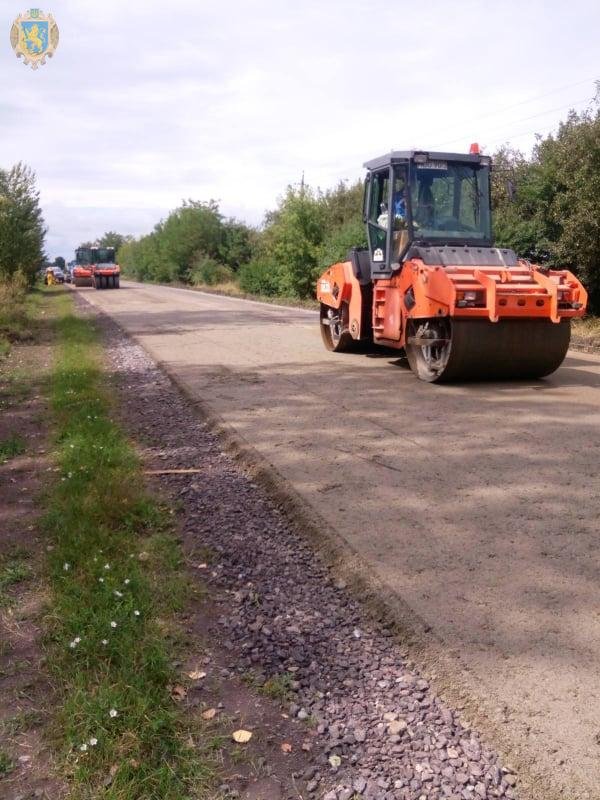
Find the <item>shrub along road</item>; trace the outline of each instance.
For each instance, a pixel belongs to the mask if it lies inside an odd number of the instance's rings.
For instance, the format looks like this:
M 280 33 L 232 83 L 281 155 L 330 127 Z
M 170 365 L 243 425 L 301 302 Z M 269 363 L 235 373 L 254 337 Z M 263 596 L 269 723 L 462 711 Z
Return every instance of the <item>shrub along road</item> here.
M 82 291 L 82 296 L 111 315 L 184 385 L 186 390 L 271 465 L 331 533 L 342 537 L 355 569 L 395 608 L 398 620 L 416 632 L 420 655 L 437 675 L 437 685 L 453 698 L 467 690 L 469 714 L 510 753 L 514 764 L 527 765 L 537 776 L 547 776 L 570 797 L 595 797 L 600 780 L 597 737 L 600 712 L 596 671 L 600 656 L 600 625 L 596 600 L 597 572 L 596 527 L 600 503 L 597 482 L 600 358 L 573 352 L 559 371 L 545 381 L 437 387 L 420 383 L 390 356 L 334 355 L 322 350 L 315 314 L 168 288 L 128 284 L 119 292 Z

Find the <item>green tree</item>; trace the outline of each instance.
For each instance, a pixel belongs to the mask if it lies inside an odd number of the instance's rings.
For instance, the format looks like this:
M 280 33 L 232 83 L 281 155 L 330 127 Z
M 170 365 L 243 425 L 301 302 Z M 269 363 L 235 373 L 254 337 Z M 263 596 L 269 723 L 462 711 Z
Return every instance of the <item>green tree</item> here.
M 579 273 L 590 294 L 590 307 L 596 313 L 600 313 L 600 110 L 577 113 L 572 112 L 566 122 L 561 125 L 555 141 L 551 141 L 553 162 L 556 172 L 555 192 L 550 205 L 550 214 L 556 230 L 560 231 L 555 248 L 556 257 L 562 263 L 570 266 Z
M 97 242 L 97 246 L 102 247 L 112 247 L 117 251 L 126 243 L 134 238 L 130 235 L 123 235 L 113 231 L 107 231 Z
M 323 204 L 310 188 L 303 184 L 297 188 L 289 186 L 275 213 L 270 216 L 271 224 L 264 230 L 261 245 L 263 263 L 273 262 L 282 270 L 281 292 L 308 298 L 314 291 L 314 285 L 318 270 L 318 258 L 319 246 L 323 240 L 325 215 Z
M 8 277 L 19 271 L 25 275 L 29 283 L 33 282 L 36 272 L 44 262 L 44 243 L 46 230 L 40 206 L 35 174 L 28 166 L 18 163 L 8 171 L 0 170 L 0 276 Z
M 346 226 L 359 223 L 362 219 L 362 213 L 364 186 L 362 180 L 351 184 L 346 181 L 339 181 L 336 187 L 321 193 L 321 201 L 324 207 L 324 223 L 326 232 L 330 233 Z
M 327 235 L 319 249 L 318 256 L 318 264 L 319 270 L 323 270 L 335 263 L 347 260 L 349 250 L 355 247 L 367 247 L 367 241 L 366 229 L 362 219 L 354 219 L 347 222 Z
M 221 243 L 219 247 L 219 258 L 227 265 L 233 269 L 238 270 L 240 266 L 250 261 L 256 248 L 258 237 L 258 232 L 244 223 L 232 218 L 225 220 L 222 224 L 221 239 Z

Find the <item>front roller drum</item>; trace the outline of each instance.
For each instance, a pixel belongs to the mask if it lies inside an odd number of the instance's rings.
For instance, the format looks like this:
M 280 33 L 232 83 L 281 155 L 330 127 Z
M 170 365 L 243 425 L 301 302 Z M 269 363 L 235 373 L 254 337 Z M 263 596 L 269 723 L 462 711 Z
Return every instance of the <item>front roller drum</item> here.
M 93 281 L 91 277 L 73 277 L 73 283 L 76 288 L 82 287 L 90 287 L 93 285 Z
M 354 345 L 354 340 L 349 329 L 349 309 L 347 303 L 342 302 L 339 309 L 335 309 L 321 303 L 320 314 L 320 325 L 322 338 L 326 349 L 335 352 L 346 352 L 353 349 Z
M 568 350 L 570 339 L 570 320 L 553 323 L 547 320 L 504 320 L 494 323 L 484 320 L 459 320 L 447 318 L 437 318 L 429 320 L 410 320 L 407 329 L 406 355 L 412 370 L 420 379 L 430 382 L 507 379 L 529 379 L 545 377 L 555 371 L 562 363 Z

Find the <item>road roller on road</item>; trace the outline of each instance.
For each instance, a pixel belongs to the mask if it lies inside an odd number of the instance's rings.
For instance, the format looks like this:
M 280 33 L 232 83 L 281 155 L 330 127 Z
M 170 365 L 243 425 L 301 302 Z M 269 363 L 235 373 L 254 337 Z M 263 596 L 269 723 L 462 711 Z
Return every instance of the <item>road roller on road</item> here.
M 571 318 L 584 316 L 588 293 L 572 272 L 533 264 L 508 249 L 495 247 L 492 239 L 490 182 L 491 160 L 473 144 L 468 154 L 419 151 L 395 151 L 367 162 L 363 210 L 369 247 L 351 249 L 347 261 L 332 265 L 317 280 L 317 297 L 320 303 L 320 326 L 324 345 L 333 352 L 348 351 L 361 341 L 403 351 L 412 370 L 419 379 L 430 382 L 474 380 L 542 378 L 558 369 L 569 347 Z
M 120 267 L 116 262 L 115 249 L 111 247 L 93 247 L 81 247 L 76 250 L 76 264 L 73 269 L 73 281 L 76 286 L 92 286 L 97 289 L 120 288 Z
M 75 252 L 75 263 L 72 270 L 72 284 L 77 287 L 92 286 L 92 252 L 93 248 L 89 247 L 80 247 Z

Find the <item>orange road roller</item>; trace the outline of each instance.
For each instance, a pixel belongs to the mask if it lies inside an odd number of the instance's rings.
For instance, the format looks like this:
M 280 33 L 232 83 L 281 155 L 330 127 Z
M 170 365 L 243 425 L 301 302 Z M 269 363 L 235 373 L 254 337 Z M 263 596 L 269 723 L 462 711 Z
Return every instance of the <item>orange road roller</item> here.
M 75 252 L 75 264 L 72 270 L 72 279 L 73 285 L 77 287 L 92 286 L 92 267 L 93 263 L 92 256 L 92 247 L 80 247 Z
M 93 247 L 81 247 L 76 250 L 76 264 L 73 270 L 73 281 L 76 286 L 92 286 L 97 289 L 120 288 L 120 268 L 116 261 L 114 247 Z
M 554 372 L 563 362 L 569 345 L 571 318 L 584 316 L 588 293 L 571 271 L 538 266 L 518 257 L 512 250 L 494 247 L 491 227 L 490 156 L 482 155 L 474 144 L 469 154 L 417 151 L 395 152 L 367 162 L 363 214 L 367 229 L 368 248 L 350 250 L 348 261 L 332 265 L 317 280 L 317 297 L 320 303 L 320 325 L 324 346 L 335 352 L 348 350 L 361 341 L 403 351 L 416 377 L 429 382 L 498 379 L 540 378 Z

